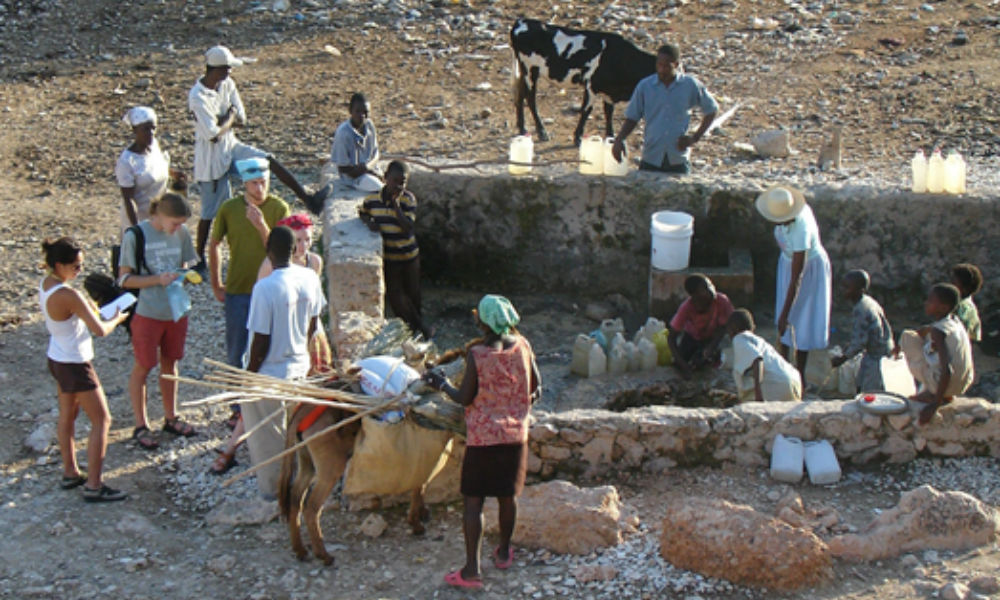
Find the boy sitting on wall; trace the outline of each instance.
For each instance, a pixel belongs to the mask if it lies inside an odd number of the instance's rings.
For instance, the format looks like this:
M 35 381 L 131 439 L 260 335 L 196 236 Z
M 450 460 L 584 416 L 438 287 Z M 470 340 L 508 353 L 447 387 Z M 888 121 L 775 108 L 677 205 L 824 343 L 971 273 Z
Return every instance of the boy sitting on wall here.
M 951 284 L 937 283 L 930 290 L 924 305 L 925 313 L 935 321 L 917 331 L 903 330 L 896 353 L 902 352 L 912 375 L 921 384 L 918 393 L 911 398 L 927 404 L 920 412 L 918 424 L 925 425 L 931 420 L 939 406 L 950 403 L 954 396 L 963 393 L 974 380 L 974 368 L 971 346 L 966 328 L 953 313 L 961 298 L 959 290 Z

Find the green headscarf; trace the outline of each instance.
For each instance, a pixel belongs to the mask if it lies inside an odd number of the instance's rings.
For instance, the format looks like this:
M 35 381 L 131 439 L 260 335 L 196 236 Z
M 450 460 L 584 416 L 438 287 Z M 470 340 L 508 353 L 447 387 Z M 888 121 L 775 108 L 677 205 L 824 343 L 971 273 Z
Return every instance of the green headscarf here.
M 512 328 L 519 323 L 520 317 L 509 300 L 503 296 L 495 295 L 486 295 L 480 300 L 477 310 L 479 319 L 498 335 L 507 335 Z

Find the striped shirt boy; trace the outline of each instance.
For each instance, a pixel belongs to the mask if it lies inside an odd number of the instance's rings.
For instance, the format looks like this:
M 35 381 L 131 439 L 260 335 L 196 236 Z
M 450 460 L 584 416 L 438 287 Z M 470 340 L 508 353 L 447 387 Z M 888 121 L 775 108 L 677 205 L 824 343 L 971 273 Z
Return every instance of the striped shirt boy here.
M 395 262 L 405 262 L 415 258 L 420 254 L 416 239 L 415 234 L 407 234 L 400 225 L 395 211 L 389 202 L 382 200 L 382 192 L 366 197 L 363 203 L 362 212 L 368 214 L 377 225 L 383 239 L 383 256 L 384 260 Z M 402 213 L 410 220 L 415 222 L 416 212 L 416 198 L 410 191 L 404 190 L 399 197 L 399 202 Z

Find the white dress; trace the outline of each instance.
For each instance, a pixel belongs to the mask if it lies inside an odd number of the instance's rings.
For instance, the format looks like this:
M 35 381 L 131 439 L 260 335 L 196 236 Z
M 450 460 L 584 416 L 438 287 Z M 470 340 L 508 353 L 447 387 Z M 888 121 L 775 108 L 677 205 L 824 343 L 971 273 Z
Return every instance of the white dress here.
M 828 345 L 832 293 L 831 268 L 828 256 L 820 241 L 819 229 L 811 209 L 807 204 L 791 224 L 775 226 L 774 235 L 781 251 L 778 262 L 775 313 L 776 323 L 784 305 L 790 279 L 793 253 L 801 251 L 805 252 L 805 262 L 798 294 L 789 312 L 788 319 L 789 326 L 782 338 L 782 343 L 802 351 L 825 349 Z

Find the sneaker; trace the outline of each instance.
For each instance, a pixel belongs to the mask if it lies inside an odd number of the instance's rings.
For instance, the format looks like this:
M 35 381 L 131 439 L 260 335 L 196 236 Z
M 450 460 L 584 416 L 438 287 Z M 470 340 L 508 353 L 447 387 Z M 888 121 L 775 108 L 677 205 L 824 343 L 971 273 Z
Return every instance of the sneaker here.
M 192 269 L 193 270 L 203 277 L 203 278 L 207 276 L 208 270 L 207 264 L 205 260 L 201 259 Z
M 100 489 L 93 489 L 83 486 L 83 497 L 85 501 L 90 503 L 105 502 L 111 502 L 124 500 L 128 497 L 126 493 L 109 487 L 103 484 Z

